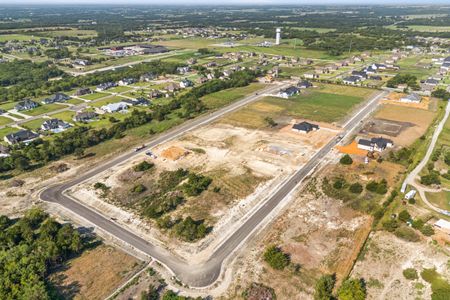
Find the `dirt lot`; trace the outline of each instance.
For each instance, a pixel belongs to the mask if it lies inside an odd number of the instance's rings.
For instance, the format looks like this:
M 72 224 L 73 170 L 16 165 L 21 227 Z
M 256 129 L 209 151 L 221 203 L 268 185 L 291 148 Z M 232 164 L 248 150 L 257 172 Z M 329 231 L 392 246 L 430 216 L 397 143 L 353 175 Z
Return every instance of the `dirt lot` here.
M 101 245 L 91 250 L 86 251 L 79 257 L 69 261 L 67 267 L 51 275 L 51 280 L 57 287 L 58 291 L 62 294 L 65 299 L 103 299 L 108 296 L 119 286 L 132 276 L 140 267 L 140 261 L 133 257 L 125 253 L 110 246 Z
M 304 163 L 314 152 L 336 134 L 335 130 L 322 125 L 320 130 L 306 134 L 294 133 L 290 128 L 255 130 L 216 123 L 191 132 L 178 139 L 156 147 L 152 151 L 157 157 L 156 159 L 147 157 L 143 154 L 128 162 L 105 172 L 83 184 L 73 192 L 75 196 L 109 215 L 156 239 L 176 246 L 176 251 L 196 252 L 188 244 L 184 250 L 175 239 L 159 232 L 155 227 L 148 224 L 148 220 L 139 219 L 132 206 L 133 200 L 130 190 L 136 183 L 143 183 L 150 192 L 155 181 L 163 170 L 189 169 L 212 178 L 211 188 L 196 197 L 190 197 L 170 215 L 174 216 L 191 216 L 195 219 L 206 219 L 209 225 L 215 225 L 213 230 L 204 241 L 205 245 L 211 242 L 218 236 L 223 236 L 223 231 L 235 226 L 236 220 L 245 214 Z M 132 166 L 145 159 L 155 164 L 153 171 L 143 175 L 132 171 Z M 112 198 L 102 198 L 100 194 L 93 189 L 93 183 L 102 182 L 111 188 Z M 168 149 L 181 149 L 190 153 L 180 157 L 175 161 L 160 155 Z M 126 204 L 127 208 L 115 207 L 107 202 Z M 214 192 L 212 187 L 219 187 L 221 192 Z M 138 196 L 145 196 L 145 193 Z
M 383 99 L 381 103 L 396 105 L 413 108 L 428 110 L 433 101 L 430 97 L 422 97 L 422 99 L 420 103 L 414 103 L 402 102 L 399 100 L 407 94 L 394 92 L 388 95 L 385 99 Z
M 383 135 L 393 140 L 395 145 L 407 146 L 414 142 L 418 138 L 424 134 L 436 115 L 436 113 L 432 111 L 391 104 L 383 104 L 376 114 L 373 119 L 368 122 L 362 130 L 361 133 L 368 134 L 375 136 Z
M 243 290 L 253 282 L 261 283 L 274 289 L 278 299 L 311 299 L 315 282 L 322 274 L 335 272 L 339 281 L 348 274 L 359 250 L 370 230 L 371 218 L 363 215 L 343 205 L 340 201 L 326 197 L 316 188 L 321 185 L 313 180 L 303 191 L 299 192 L 286 211 L 262 234 L 264 237 L 250 246 L 238 259 L 234 276 L 234 281 L 223 299 L 239 299 Z M 262 259 L 264 248 L 272 244 L 277 245 L 290 255 L 292 264 L 299 264 L 300 268 L 298 273 L 291 268 L 281 271 L 272 270 Z
M 365 278 L 367 283 L 368 295 L 368 299 L 431 299 L 431 291 L 430 284 L 423 280 L 420 276 L 420 272 L 425 268 L 436 268 L 437 271 L 448 280 L 450 280 L 450 269 L 448 266 L 450 255 L 448 248 L 442 247 L 433 243 L 429 239 L 420 241 L 416 243 L 403 241 L 399 239 L 392 234 L 381 231 L 375 233 L 371 236 L 363 253 L 352 272 L 352 276 Z M 405 268 L 414 268 L 419 274 L 418 279 L 414 280 L 407 280 L 402 273 Z

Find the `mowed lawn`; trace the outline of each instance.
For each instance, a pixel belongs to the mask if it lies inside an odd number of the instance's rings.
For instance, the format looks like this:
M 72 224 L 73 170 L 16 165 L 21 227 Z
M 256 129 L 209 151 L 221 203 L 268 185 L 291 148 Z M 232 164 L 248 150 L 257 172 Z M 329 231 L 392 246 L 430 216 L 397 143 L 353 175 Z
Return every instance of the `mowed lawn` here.
M 450 192 L 444 191 L 436 193 L 426 192 L 426 196 L 429 201 L 436 206 L 440 208 L 445 210 L 450 211 Z
M 13 122 L 13 120 L 9 118 L 1 116 L 0 117 L 0 126 L 6 125 Z
M 85 95 L 79 97 L 86 100 L 94 100 L 104 97 L 108 96 L 110 94 L 102 93 L 91 93 L 93 94 L 89 94 Z
M 34 109 L 26 111 L 22 111 L 21 113 L 32 116 L 37 116 L 42 114 L 46 114 L 57 110 L 67 108 L 67 106 L 63 105 L 55 104 L 54 103 L 50 104 L 42 105 Z
M 23 127 L 34 131 L 39 129 L 46 119 L 42 118 L 38 118 L 40 119 L 37 119 L 27 122 L 21 124 L 21 127 Z
M 289 99 L 282 99 L 274 97 L 269 97 L 265 99 L 266 103 L 283 107 L 285 113 L 290 116 L 322 122 L 334 122 L 338 121 L 347 115 L 353 107 L 364 100 L 364 97 L 326 93 L 314 91 L 306 95 L 298 95 Z
M 242 98 L 246 96 L 254 93 L 259 90 L 263 89 L 266 85 L 258 83 L 253 83 L 249 85 L 242 87 L 228 89 L 207 95 L 201 99 L 205 104 L 208 108 L 213 109 L 221 107 L 226 105 L 238 99 Z

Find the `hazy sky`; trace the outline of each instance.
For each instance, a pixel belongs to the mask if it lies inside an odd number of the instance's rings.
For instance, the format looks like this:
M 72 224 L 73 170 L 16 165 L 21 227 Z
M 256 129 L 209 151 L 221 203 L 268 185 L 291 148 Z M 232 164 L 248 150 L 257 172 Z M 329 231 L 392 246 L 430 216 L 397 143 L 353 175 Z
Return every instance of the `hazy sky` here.
M 14 4 L 120 4 L 124 5 L 135 4 L 155 4 L 159 5 L 182 4 L 186 5 L 193 4 L 223 5 L 230 4 L 242 4 L 240 5 L 249 4 L 257 5 L 272 4 L 297 4 L 301 5 L 308 4 L 312 5 L 325 4 L 352 4 L 356 5 L 361 4 L 388 4 L 392 5 L 407 4 L 449 4 L 449 0 L 398 0 L 396 1 L 388 0 L 317 0 L 313 1 L 309 0 L 223 0 L 219 1 L 203 0 L 15 0 L 11 1 L 5 0 L 0 0 L 0 6 L 3 4 L 9 5 Z

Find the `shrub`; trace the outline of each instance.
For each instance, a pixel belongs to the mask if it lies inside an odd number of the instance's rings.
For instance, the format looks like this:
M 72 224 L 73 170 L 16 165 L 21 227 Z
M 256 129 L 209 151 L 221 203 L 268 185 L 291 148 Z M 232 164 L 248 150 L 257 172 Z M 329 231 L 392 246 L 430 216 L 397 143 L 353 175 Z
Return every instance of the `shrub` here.
M 333 299 L 333 295 L 332 294 L 333 290 L 336 280 L 336 278 L 334 274 L 330 275 L 324 275 L 320 277 L 315 286 L 314 300 L 328 300 Z
M 350 184 L 349 191 L 355 194 L 360 194 L 362 192 L 363 188 L 361 184 L 359 183 L 353 183 L 351 186 Z
M 401 226 L 395 230 L 395 234 L 397 237 L 407 241 L 414 242 L 420 241 L 419 240 L 420 238 L 418 234 L 412 229 L 406 226 Z
M 383 179 L 379 182 L 377 182 L 373 180 L 368 183 L 367 182 L 366 189 L 368 190 L 375 193 L 382 195 L 386 193 L 387 191 L 387 181 L 384 179 Z
M 199 195 L 205 190 L 208 188 L 212 181 L 211 177 L 207 177 L 202 175 L 198 175 L 194 173 L 190 173 L 188 176 L 188 180 L 185 184 L 184 183 L 182 188 L 185 193 L 189 196 L 195 196 Z
M 105 185 L 106 184 L 100 182 L 96 182 L 94 185 L 94 189 L 102 189 L 100 190 L 105 191 L 109 190 L 109 187 Z
M 417 219 L 412 222 L 412 226 L 414 229 L 418 229 L 418 230 L 422 229 L 422 228 L 424 225 L 424 221 L 420 219 Z
M 133 168 L 135 172 L 142 172 L 150 169 L 155 165 L 152 163 L 150 163 L 146 161 L 142 161 L 142 162 L 138 164 Z
M 339 300 L 364 300 L 366 297 L 366 289 L 364 281 L 361 279 L 346 279 L 342 284 L 338 291 L 338 296 Z
M 333 184 L 333 187 L 336 189 L 341 189 L 345 186 L 346 182 L 344 178 L 337 178 Z
M 411 219 L 411 217 L 407 210 L 402 210 L 399 214 L 398 216 L 399 220 L 404 221 L 402 222 L 406 222 Z
M 406 279 L 410 280 L 414 280 L 418 279 L 418 275 L 417 271 L 413 268 L 408 268 L 403 270 L 403 275 Z
M 440 176 L 439 172 L 435 171 L 430 171 L 430 173 L 426 175 L 421 176 L 421 183 L 425 185 L 440 184 L 440 180 L 439 176 Z
M 208 232 L 208 228 L 205 225 L 203 220 L 194 221 L 189 215 L 187 218 L 181 221 L 175 225 L 174 229 L 177 236 L 186 241 L 191 242 L 205 237 Z
M 340 160 L 340 163 L 344 165 L 351 165 L 353 162 L 352 157 L 351 159 L 350 155 L 346 154 L 342 156 Z
M 142 184 L 138 184 L 134 186 L 131 190 L 132 193 L 139 194 L 145 192 L 147 188 Z
M 396 219 L 390 219 L 388 220 L 383 222 L 382 225 L 384 229 L 390 232 L 394 232 L 398 227 L 398 223 Z
M 257 299 L 274 300 L 276 299 L 276 295 L 273 289 L 264 285 L 257 283 L 252 283 L 249 288 L 248 288 L 244 291 L 242 295 L 244 299 L 248 300 L 252 299 Z
M 282 250 L 274 245 L 272 245 L 267 248 L 263 256 L 265 261 L 273 268 L 277 270 L 282 270 L 289 265 L 290 261 L 290 259 L 288 255 L 283 252 L 282 251 Z
M 435 233 L 434 230 L 431 225 L 427 224 L 428 225 L 424 225 L 420 230 L 422 234 L 426 236 L 430 236 L 434 234 Z

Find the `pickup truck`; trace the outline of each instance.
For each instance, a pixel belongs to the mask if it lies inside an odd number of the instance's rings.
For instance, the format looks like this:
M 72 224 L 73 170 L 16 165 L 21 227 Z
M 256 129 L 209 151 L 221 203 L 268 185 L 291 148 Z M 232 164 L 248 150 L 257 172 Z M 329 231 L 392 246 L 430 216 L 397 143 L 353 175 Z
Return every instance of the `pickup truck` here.
M 137 152 L 145 148 L 147 146 L 143 145 L 135 148 L 135 152 Z

